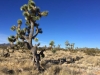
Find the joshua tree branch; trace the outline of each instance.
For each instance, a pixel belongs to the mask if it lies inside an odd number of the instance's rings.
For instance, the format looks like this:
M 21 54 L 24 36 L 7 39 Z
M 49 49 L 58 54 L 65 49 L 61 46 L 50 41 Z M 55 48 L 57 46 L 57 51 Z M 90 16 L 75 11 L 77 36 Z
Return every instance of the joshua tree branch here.
M 27 40 L 30 38 L 28 36 L 22 35 L 26 41 Z M 20 28 L 21 26 L 19 23 L 17 28 Z
M 29 36 L 21 35 L 25 38 L 24 39 L 28 41 L 29 40 Z

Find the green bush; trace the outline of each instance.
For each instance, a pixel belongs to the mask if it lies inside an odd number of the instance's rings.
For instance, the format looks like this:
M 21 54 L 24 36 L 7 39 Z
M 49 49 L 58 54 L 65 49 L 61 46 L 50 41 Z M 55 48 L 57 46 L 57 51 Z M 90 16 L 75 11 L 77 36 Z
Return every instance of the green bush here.
M 52 53 L 56 53 L 56 50 L 54 49 L 53 48 Z

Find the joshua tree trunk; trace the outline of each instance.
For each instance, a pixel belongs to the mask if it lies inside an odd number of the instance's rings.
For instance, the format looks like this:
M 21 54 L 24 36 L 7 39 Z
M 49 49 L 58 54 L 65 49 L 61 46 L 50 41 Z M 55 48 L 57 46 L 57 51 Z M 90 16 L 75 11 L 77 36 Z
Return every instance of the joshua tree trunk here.
M 38 46 L 41 44 L 39 43 L 33 47 L 32 48 L 31 50 L 33 55 L 33 65 L 37 66 L 38 70 L 40 70 L 40 62 L 38 61 L 42 60 L 40 58 L 40 54 L 43 58 L 44 56 L 43 51 L 44 53 L 45 49 L 43 50 L 38 54 L 37 52 Z
M 29 41 L 28 42 L 31 49 L 32 47 L 32 39 L 34 32 L 34 24 L 35 23 L 31 22 L 31 27 L 29 37 Z
M 29 39 L 28 43 L 29 45 L 29 49 L 33 48 L 32 47 L 32 39 Z

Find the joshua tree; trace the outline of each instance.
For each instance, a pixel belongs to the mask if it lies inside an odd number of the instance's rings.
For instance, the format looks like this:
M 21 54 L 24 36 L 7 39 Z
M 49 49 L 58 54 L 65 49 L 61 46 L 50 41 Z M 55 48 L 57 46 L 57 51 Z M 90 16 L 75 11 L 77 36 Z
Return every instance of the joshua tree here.
M 70 45 L 69 41 L 66 41 L 65 44 L 67 47 L 67 48 L 74 49 L 74 47 L 75 43 L 71 43 Z
M 73 49 L 73 45 L 71 44 L 70 43 L 70 48 Z
M 9 49 L 13 49 L 13 53 L 14 51 L 14 43 L 16 40 L 15 36 L 11 36 L 9 37 L 8 38 L 9 43 L 10 41 L 10 46 L 7 47 L 7 51 L 9 52 Z
M 54 45 L 54 41 L 50 41 L 49 45 L 51 46 L 51 50 L 52 50 Z
M 59 50 L 61 45 L 59 44 L 58 44 L 58 48 Z
M 44 48 L 46 49 L 47 47 L 45 44 Z
M 22 23 L 22 21 L 20 18 L 17 22 L 17 23 L 16 27 L 15 25 L 11 27 L 11 30 L 15 31 L 18 33 L 14 36 L 8 37 L 9 43 L 10 41 L 12 46 L 12 43 L 17 42 L 16 44 L 17 44 L 19 48 L 20 46 L 23 47 L 27 46 L 28 49 L 32 50 L 33 54 L 33 57 L 35 57 L 35 61 L 39 60 L 37 59 L 37 48 L 34 48 L 38 46 L 33 46 L 32 44 L 32 40 L 34 40 L 39 33 L 42 33 L 42 29 L 40 27 L 39 29 L 39 24 L 35 22 L 38 20 L 41 20 L 39 19 L 43 16 L 47 16 L 48 15 L 48 11 L 45 11 L 41 12 L 39 8 L 39 6 L 38 8 L 33 0 L 29 0 L 28 3 L 29 4 L 24 4 L 23 7 L 22 5 L 20 9 L 23 11 L 23 14 L 25 18 L 26 22 L 25 25 L 26 23 L 26 27 L 22 29 L 21 27 Z M 36 54 L 34 54 L 35 52 Z M 38 63 L 37 61 L 36 63 Z
M 67 41 L 65 42 L 66 48 L 70 48 L 67 46 L 71 46 L 70 45 L 69 41 Z
M 75 49 L 74 48 L 75 43 L 71 43 L 70 46 L 71 49 Z
M 72 47 L 74 50 L 74 47 L 75 43 L 72 43 Z

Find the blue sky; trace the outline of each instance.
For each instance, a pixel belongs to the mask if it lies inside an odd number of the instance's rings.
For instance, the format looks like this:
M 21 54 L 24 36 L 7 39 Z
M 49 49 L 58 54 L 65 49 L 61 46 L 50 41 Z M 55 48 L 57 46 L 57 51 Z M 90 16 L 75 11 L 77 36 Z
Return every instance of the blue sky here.
M 71 43 L 75 43 L 75 47 L 90 47 L 94 48 L 96 47 L 100 48 L 100 0 L 34 0 L 36 4 L 36 5 L 40 7 L 41 11 L 47 10 L 49 11 L 49 15 L 46 17 L 42 17 L 38 22 L 43 30 L 43 34 L 40 34 L 36 37 L 39 38 L 39 42 L 41 43 L 41 46 L 48 45 L 51 40 L 53 40 L 55 41 L 55 45 L 61 44 L 61 47 L 65 48 L 65 41 L 67 40 Z M 11 35 L 15 34 L 15 32 L 11 31 L 10 28 L 12 25 L 17 25 L 17 21 L 18 19 L 22 19 L 23 23 L 22 27 L 24 27 L 25 21 L 23 14 L 22 16 L 22 11 L 20 11 L 20 7 L 24 4 L 28 4 L 27 3 L 28 0 L 1 0 L 0 3 L 0 38 L 0 43 L 6 43 L 8 42 L 7 39 L 8 36 Z

